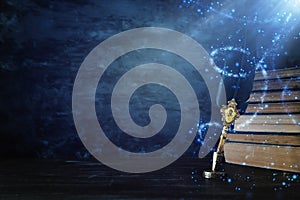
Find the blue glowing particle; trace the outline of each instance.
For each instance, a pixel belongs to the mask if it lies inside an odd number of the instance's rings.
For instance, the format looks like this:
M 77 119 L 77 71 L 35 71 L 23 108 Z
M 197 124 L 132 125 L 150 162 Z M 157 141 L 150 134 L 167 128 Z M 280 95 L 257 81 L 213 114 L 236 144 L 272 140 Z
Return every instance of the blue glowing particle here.
M 269 65 L 265 64 L 262 66 L 266 69 L 268 66 Z
M 282 182 L 282 185 L 285 186 L 286 184 L 286 182 Z
M 232 182 L 231 178 L 228 178 L 227 182 L 230 183 Z
M 256 22 L 257 20 L 257 16 L 255 16 L 253 21 Z
M 197 12 L 200 13 L 201 11 L 201 9 L 197 9 Z
M 239 62 L 236 62 L 235 65 L 237 67 L 241 66 L 240 65 Z
M 234 13 L 235 13 L 235 9 L 232 9 L 231 12 Z
M 241 188 L 237 186 L 236 185 L 235 190 L 240 191 L 241 189 Z
M 297 175 L 295 173 L 292 177 L 294 180 L 297 179 Z

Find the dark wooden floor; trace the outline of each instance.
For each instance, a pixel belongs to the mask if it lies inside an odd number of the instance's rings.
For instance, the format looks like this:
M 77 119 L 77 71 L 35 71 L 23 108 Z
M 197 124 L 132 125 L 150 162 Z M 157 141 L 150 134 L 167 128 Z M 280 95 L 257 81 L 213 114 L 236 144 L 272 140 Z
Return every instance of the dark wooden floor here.
M 98 199 L 300 199 L 300 178 L 299 174 L 291 173 L 234 165 L 225 164 L 224 167 L 228 173 L 228 177 L 220 180 L 207 180 L 202 177 L 202 170 L 210 168 L 210 163 L 208 159 L 188 158 L 181 158 L 171 165 L 159 171 L 143 174 L 130 174 L 116 171 L 107 167 L 96 161 L 74 161 L 52 160 L 9 160 L 1 161 L 0 170 L 0 199 L 6 200 L 17 199 L 39 200 L 44 199 L 62 199 L 66 200 L 71 199 L 81 199 L 85 200 Z

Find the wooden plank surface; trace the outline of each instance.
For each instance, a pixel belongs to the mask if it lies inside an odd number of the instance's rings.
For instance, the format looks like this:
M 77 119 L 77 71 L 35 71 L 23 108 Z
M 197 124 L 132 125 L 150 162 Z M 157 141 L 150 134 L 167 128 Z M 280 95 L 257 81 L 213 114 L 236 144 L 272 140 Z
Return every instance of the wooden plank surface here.
M 264 132 L 285 133 L 300 133 L 300 114 L 295 114 L 293 115 L 244 115 L 240 116 L 240 118 L 236 120 L 235 126 L 235 130 L 237 131 L 254 132 Z
M 300 88 L 300 79 L 292 78 L 288 79 L 278 79 L 266 80 L 254 81 L 252 91 L 262 91 L 269 90 L 267 91 L 276 90 L 281 90 L 286 89 L 295 90 L 299 90 Z
M 225 156 L 226 162 L 231 163 L 242 165 L 258 167 L 266 168 L 271 169 L 286 170 L 284 171 L 300 172 L 300 147 L 290 147 L 274 145 L 263 145 L 239 143 L 226 143 L 224 147 L 225 151 Z
M 249 104 L 247 108 L 246 113 L 258 113 L 262 114 L 279 113 L 285 114 L 290 113 L 300 113 L 300 102 L 285 102 L 283 103 L 274 103 L 256 104 Z
M 260 71 L 256 73 L 254 80 L 260 80 L 273 79 L 282 78 L 299 77 L 300 75 L 300 68 L 286 68 L 288 69 L 284 69 L 273 71 L 266 71 L 266 74 L 264 74 Z
M 250 134 L 228 134 L 227 136 L 227 140 L 231 142 L 242 142 L 255 143 L 268 144 L 287 145 L 295 145 L 293 146 L 299 145 L 300 147 L 300 135 L 293 136 L 287 135 L 269 135 L 271 134 L 264 135 L 252 134 L 248 133 Z
M 275 102 L 294 101 L 299 101 L 300 99 L 300 91 L 277 91 L 273 92 L 265 91 L 262 91 L 258 92 L 253 92 L 250 96 L 249 100 L 247 101 L 250 103 L 254 103 L 267 102 L 265 103 L 271 102 Z
M 0 200 L 97 200 L 101 199 L 105 200 L 109 199 L 120 200 L 173 199 L 277 199 L 280 193 L 280 199 L 300 199 L 299 186 L 300 188 L 300 177 L 292 178 L 295 173 L 289 173 L 272 170 L 234 165 L 225 163 L 223 166 L 228 175 L 225 180 L 214 179 L 210 180 L 204 179 L 202 175 L 203 171 L 211 168 L 210 155 L 202 159 L 196 157 L 190 158 L 180 158 L 172 164 L 157 171 L 153 172 L 138 174 L 132 174 L 118 171 L 110 168 L 95 160 L 47 160 L 17 159 L 1 160 L 0 171 Z M 286 182 L 289 187 L 283 187 L 281 182 Z M 279 191 L 279 187 L 284 189 Z M 276 178 L 275 182 L 272 178 Z M 277 192 L 274 188 L 278 188 Z

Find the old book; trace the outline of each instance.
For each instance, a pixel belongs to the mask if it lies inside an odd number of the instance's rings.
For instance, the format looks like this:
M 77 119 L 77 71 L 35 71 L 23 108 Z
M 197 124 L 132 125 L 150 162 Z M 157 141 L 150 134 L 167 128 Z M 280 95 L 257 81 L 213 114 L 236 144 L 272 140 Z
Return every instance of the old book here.
M 257 143 L 235 143 L 227 142 L 224 148 L 226 162 L 231 163 L 250 166 L 265 168 L 296 172 L 300 173 L 300 146 L 277 145 L 273 145 Z
M 292 68 L 273 71 L 263 74 L 258 72 L 256 75 L 252 93 L 249 100 L 249 105 L 245 114 L 235 121 L 235 131 L 239 134 L 228 134 L 224 148 L 225 158 L 226 162 L 243 165 L 296 172 L 300 172 L 300 95 L 299 84 L 300 68 Z

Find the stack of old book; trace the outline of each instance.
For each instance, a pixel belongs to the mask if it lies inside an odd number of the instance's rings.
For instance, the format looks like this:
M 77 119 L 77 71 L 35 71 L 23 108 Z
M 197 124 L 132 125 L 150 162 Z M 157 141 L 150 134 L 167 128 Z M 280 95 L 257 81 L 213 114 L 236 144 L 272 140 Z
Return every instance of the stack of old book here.
M 255 78 L 252 93 L 249 100 L 249 105 L 245 114 L 238 119 L 235 124 L 235 129 L 236 133 L 228 134 L 227 140 L 224 147 L 224 150 L 226 162 L 231 163 L 266 168 L 296 172 L 300 172 L 300 68 L 290 68 L 273 71 L 261 72 L 257 72 Z

